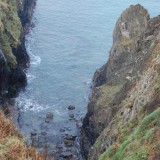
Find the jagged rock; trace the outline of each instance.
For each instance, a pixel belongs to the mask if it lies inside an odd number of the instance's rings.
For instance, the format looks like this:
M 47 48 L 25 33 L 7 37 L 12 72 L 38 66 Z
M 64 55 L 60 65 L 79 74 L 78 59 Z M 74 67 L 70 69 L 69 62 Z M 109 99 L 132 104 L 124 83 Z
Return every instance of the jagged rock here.
M 116 158 L 116 151 L 120 148 L 121 144 L 118 140 L 122 138 L 126 139 L 125 135 L 128 136 L 132 135 L 134 126 L 138 125 L 139 129 L 141 126 L 142 120 L 137 122 L 138 116 L 146 116 L 143 121 L 148 117 L 143 113 L 152 114 L 154 111 L 159 116 L 160 98 L 160 87 L 159 83 L 160 81 L 159 77 L 160 73 L 159 54 L 160 48 L 160 16 L 150 18 L 147 10 L 138 4 L 139 5 L 132 5 L 122 13 L 116 24 L 113 34 L 113 45 L 110 51 L 110 55 L 107 63 L 95 72 L 93 79 L 93 83 L 91 95 L 90 94 L 87 114 L 83 121 L 83 124 L 81 132 L 81 145 L 82 153 L 86 159 L 90 160 L 105 159 L 106 158 L 113 159 L 107 156 L 106 152 L 109 147 L 113 147 L 113 154 Z M 131 130 L 130 135 L 126 135 L 124 131 L 123 135 L 120 132 L 128 128 Z M 153 128 L 159 131 L 158 125 L 158 121 Z M 158 149 L 155 157 L 160 157 Z M 129 153 L 125 150 L 125 156 Z M 134 119 L 131 124 L 129 122 Z M 151 134 L 155 135 L 158 133 L 153 133 Z M 136 154 L 134 149 L 132 152 Z M 127 126 L 129 124 L 133 127 Z
M 118 20 L 114 29 L 113 36 L 113 45 L 110 51 L 110 54 L 108 62 L 101 68 L 97 70 L 93 78 L 93 86 L 99 86 L 105 83 L 111 82 L 113 84 L 124 82 L 126 77 L 128 76 L 128 72 L 132 69 L 133 71 L 131 72 L 135 73 L 139 65 L 134 65 L 137 58 L 141 57 L 141 55 L 137 53 L 138 42 L 140 37 L 144 32 L 146 29 L 149 19 L 149 15 L 146 9 L 145 9 L 140 5 L 134 5 L 136 6 L 131 6 L 123 12 L 119 19 Z M 139 62 L 140 61 L 139 59 L 137 63 Z M 117 73 L 116 75 L 114 74 Z

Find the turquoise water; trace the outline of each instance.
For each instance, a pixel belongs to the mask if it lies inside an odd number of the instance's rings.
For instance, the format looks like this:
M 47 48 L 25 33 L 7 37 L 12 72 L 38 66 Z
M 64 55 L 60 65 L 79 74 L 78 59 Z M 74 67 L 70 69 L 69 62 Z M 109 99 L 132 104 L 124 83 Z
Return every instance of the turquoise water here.
M 86 114 L 87 98 L 92 77 L 96 69 L 103 65 L 107 61 L 109 50 L 112 44 L 112 34 L 116 21 L 124 9 L 125 9 L 130 5 L 139 3 L 146 7 L 152 16 L 159 15 L 160 2 L 156 0 L 151 1 L 147 0 L 120 0 L 116 1 L 102 0 L 46 0 L 38 0 L 33 19 L 35 26 L 26 37 L 26 47 L 31 59 L 31 65 L 27 72 L 28 80 L 28 85 L 24 91 L 20 93 L 19 97 L 16 99 L 16 103 L 20 111 L 18 127 L 29 138 L 31 130 L 39 133 L 46 130 L 50 137 L 54 136 L 52 144 L 57 143 L 56 139 L 61 139 L 60 129 L 66 127 L 73 133 L 77 132 L 75 122 L 68 119 L 70 111 L 66 110 L 69 105 L 75 105 L 76 109 L 71 113 L 74 113 L 77 120 L 78 120 Z M 48 124 L 44 123 L 45 116 L 47 112 L 51 112 L 55 115 L 53 121 Z

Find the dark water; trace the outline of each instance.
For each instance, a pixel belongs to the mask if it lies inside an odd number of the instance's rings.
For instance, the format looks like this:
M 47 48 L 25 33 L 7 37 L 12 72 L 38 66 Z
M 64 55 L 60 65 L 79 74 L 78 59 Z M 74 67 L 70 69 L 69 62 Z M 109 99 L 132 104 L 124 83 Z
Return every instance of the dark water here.
M 79 120 L 86 114 L 87 98 L 92 77 L 96 69 L 107 61 L 108 53 L 112 43 L 112 32 L 116 21 L 123 10 L 131 4 L 141 3 L 143 5 L 148 9 L 152 16 L 160 14 L 160 2 L 157 0 L 150 1 L 146 0 L 121 0 L 117 1 L 101 0 L 49 0 L 38 0 L 33 19 L 35 26 L 26 37 L 26 46 L 31 59 L 31 65 L 27 72 L 28 80 L 28 85 L 25 91 L 21 92 L 19 96 L 16 100 L 17 107 L 21 110 L 18 115 L 18 127 L 26 136 L 29 142 L 31 132 L 35 132 L 38 134 L 34 139 L 34 144 L 41 150 L 45 148 L 44 144 L 47 144 L 49 152 L 54 154 L 56 145 L 62 143 L 63 146 L 63 137 L 67 134 L 77 135 L 76 120 L 69 120 L 69 114 L 74 113 L 76 119 Z M 53 113 L 54 117 L 49 123 L 45 123 L 45 117 L 48 112 Z M 70 111 L 66 108 L 70 105 L 73 105 L 77 107 L 74 111 Z M 77 155 L 80 155 L 77 142 L 77 148 L 74 147 L 74 153 L 77 149 Z M 68 148 L 62 148 L 63 152 Z M 66 131 L 62 133 L 62 128 Z M 45 136 L 42 132 L 47 132 Z M 81 157 L 77 156 L 77 159 L 81 159 Z

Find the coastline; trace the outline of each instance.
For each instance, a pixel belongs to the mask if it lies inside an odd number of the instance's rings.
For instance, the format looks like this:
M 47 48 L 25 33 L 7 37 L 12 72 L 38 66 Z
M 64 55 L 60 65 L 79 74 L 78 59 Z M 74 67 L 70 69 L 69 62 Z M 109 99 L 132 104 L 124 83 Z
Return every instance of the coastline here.
M 159 49 L 160 43 L 159 28 L 160 17 L 150 18 L 147 10 L 138 4 L 139 5 L 132 5 L 122 13 L 116 24 L 113 35 L 113 45 L 110 52 L 110 56 L 108 62 L 95 72 L 93 79 L 93 87 L 90 95 L 87 114 L 83 121 L 83 126 L 81 127 L 81 123 L 77 121 L 77 126 L 80 127 L 81 136 L 77 135 L 64 134 L 64 135 L 61 145 L 57 144 L 56 149 L 50 152 L 54 152 L 51 158 L 74 158 L 74 152 L 70 150 L 75 147 L 75 140 L 81 138 L 81 151 L 85 159 L 91 160 L 95 160 L 133 158 L 140 158 L 144 157 L 153 160 L 160 157 L 158 150 L 160 145 L 159 137 L 160 97 L 160 86 L 159 82 L 160 78 L 160 58 Z M 1 84 L 1 93 L 2 93 L 0 106 L 3 108 L 5 114 L 7 115 L 12 112 L 12 107 L 14 103 L 11 98 L 16 96 L 20 90 L 24 88 L 27 82 L 25 71 L 29 66 L 29 57 L 26 51 L 25 44 L 25 35 L 29 32 L 29 28 L 32 27 L 31 19 L 36 2 L 27 0 L 20 4 L 18 4 L 18 14 L 21 20 L 23 29 L 21 30 L 20 43 L 11 46 L 13 54 L 12 60 L 16 57 L 16 61 L 13 61 L 15 63 L 10 63 L 9 70 L 7 65 L 9 64 L 4 52 L 0 50 L 0 65 L 2 68 L 1 72 L 2 76 L 2 83 L 5 79 L 5 84 Z M 47 129 L 45 132 L 41 132 L 42 137 L 38 136 L 37 131 L 31 133 L 31 136 L 37 136 L 38 140 L 41 138 L 41 142 L 45 149 L 44 152 L 46 157 L 50 151 L 47 142 Z M 43 116 L 53 119 L 53 113 L 49 113 Z M 74 121 L 74 114 L 69 115 Z M 2 113 L 0 116 L 3 120 L 5 118 Z M 49 123 L 46 118 L 44 123 Z M 37 143 L 31 145 L 36 147 Z M 63 152 L 63 147 L 67 150 Z M 60 130 L 63 132 L 66 130 L 62 129 Z M 4 123 L 8 123 L 7 119 Z M 21 137 L 18 133 L 18 138 Z
M 159 71 L 160 67 L 159 52 L 159 27 L 160 17 L 158 16 L 151 19 L 147 10 L 139 4 L 135 5 L 132 5 L 123 12 L 119 18 L 114 29 L 113 36 L 113 45 L 110 51 L 110 55 L 107 63 L 95 72 L 93 79 L 93 87 L 90 98 L 87 114 L 84 119 L 81 134 L 81 149 L 85 159 L 90 160 L 107 160 L 112 159 L 116 160 L 127 159 L 141 159 L 143 158 L 151 160 L 159 159 L 160 156 L 159 151 L 159 147 L 153 149 L 152 145 L 159 145 L 160 143 L 159 135 L 160 129 L 158 124 L 160 113 L 160 86 L 159 84 L 160 80 Z M 144 137 L 152 137 L 150 141 Z
M 28 145 L 24 142 L 24 138 L 22 134 L 17 130 L 14 123 L 13 124 L 14 114 L 12 111 L 14 105 L 14 101 L 12 98 L 16 97 L 20 91 L 22 89 L 26 86 L 27 82 L 25 71 L 29 66 L 29 57 L 26 50 L 25 45 L 25 36 L 28 32 L 31 25 L 31 20 L 33 12 L 36 2 L 36 0 L 18 0 L 11 2 L 5 1 L 0 4 L 0 8 L 5 12 L 1 14 L 5 17 L 1 17 L 0 22 L 2 27 L 0 31 L 1 35 L 0 51 L 0 76 L 1 74 L 0 80 L 1 84 L 0 89 L 0 107 L 1 111 L 0 112 L 1 126 L 0 131 L 1 133 L 0 138 L 2 146 L 1 149 L 0 159 L 16 159 L 16 160 L 20 159 L 47 160 L 47 157 L 37 151 L 32 146 Z M 7 22 L 5 21 L 8 20 L 10 25 L 16 24 L 17 28 L 13 29 L 5 26 Z M 8 14 L 7 11 L 13 12 L 12 15 Z M 6 19 L 7 16 L 9 19 Z M 13 20 L 16 19 L 16 21 Z
M 1 21 L 2 21 L 4 28 L 1 32 L 1 37 L 2 40 L 0 45 L 1 51 L 1 60 L 2 65 L 0 68 L 0 76 L 1 74 L 0 83 L 0 89 L 1 101 L 6 101 L 3 99 L 6 99 L 14 97 L 18 95 L 19 91 L 25 87 L 27 83 L 26 74 L 25 76 L 25 71 L 29 66 L 30 61 L 25 46 L 25 36 L 29 31 L 30 26 L 31 28 L 31 21 L 34 8 L 36 4 L 36 0 L 28 1 L 30 0 L 22 0 L 24 1 L 17 0 L 13 6 L 13 10 L 16 7 L 17 11 L 12 10 L 14 11 L 11 12 L 16 12 L 17 16 L 18 17 L 13 17 L 13 21 L 16 19 L 16 22 L 12 22 L 12 19 L 9 19 L 7 23 L 4 21 L 3 16 Z M 5 28 L 8 22 L 11 25 L 15 23 L 15 24 L 19 26 L 13 30 L 8 27 L 6 31 L 5 29 Z M 9 13 L 8 9 L 6 9 L 4 16 L 5 19 L 10 17 L 12 15 L 5 15 Z M 5 37 L 6 35 L 6 40 L 2 37 Z M 3 8 L 3 4 L 1 7 Z

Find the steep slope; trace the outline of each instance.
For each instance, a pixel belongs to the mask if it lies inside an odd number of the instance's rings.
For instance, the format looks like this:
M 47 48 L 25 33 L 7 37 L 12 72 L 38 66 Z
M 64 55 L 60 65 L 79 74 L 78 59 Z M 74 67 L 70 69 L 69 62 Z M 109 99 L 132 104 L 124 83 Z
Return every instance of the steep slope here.
M 150 18 L 148 12 L 140 5 L 135 5 L 130 7 L 122 13 L 116 24 L 113 35 L 113 45 L 110 52 L 110 56 L 108 62 L 103 67 L 96 71 L 93 80 L 93 90 L 90 96 L 90 101 L 88 105 L 88 112 L 83 122 L 82 137 L 82 150 L 86 159 L 93 160 L 110 160 L 128 160 L 132 159 L 139 160 L 143 159 L 145 160 L 149 159 L 150 160 L 160 159 L 159 151 L 160 147 L 160 139 L 159 135 L 160 131 L 159 125 L 160 115 L 160 42 L 160 17 Z
M 6 97 L 15 96 L 19 89 L 26 84 L 26 76 L 23 70 L 29 65 L 29 58 L 26 52 L 24 41 L 24 34 L 30 22 L 31 18 L 32 11 L 35 1 L 33 0 L 0 0 L 0 109 L 4 108 L 7 113 L 9 109 L 5 109 L 8 104 L 6 101 L 3 105 L 3 98 Z M 24 138 L 15 128 L 11 118 L 6 118 L 2 111 L 0 111 L 0 160 L 47 160 L 47 158 L 30 146 L 26 146 L 25 141 L 24 143 Z
M 48 159 L 41 154 L 37 152 L 34 148 L 28 147 L 26 146 L 24 142 L 23 137 L 21 134 L 19 134 L 17 130 L 15 130 L 13 123 L 10 119 L 6 119 L 6 118 L 2 112 L 0 112 L 0 149 L 0 159 L 3 160 L 44 160 Z
M 24 38 L 26 27 L 30 22 L 31 18 L 31 10 L 32 10 L 35 3 L 35 0 L 14 0 L 10 1 L 6 0 L 1 0 L 0 3 L 0 89 L 1 97 L 2 97 L 7 94 L 9 96 L 13 96 L 16 94 L 20 87 L 24 86 L 26 83 L 26 78 L 25 74 L 23 70 L 27 67 L 29 66 L 29 57 L 26 52 Z

